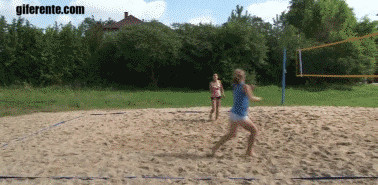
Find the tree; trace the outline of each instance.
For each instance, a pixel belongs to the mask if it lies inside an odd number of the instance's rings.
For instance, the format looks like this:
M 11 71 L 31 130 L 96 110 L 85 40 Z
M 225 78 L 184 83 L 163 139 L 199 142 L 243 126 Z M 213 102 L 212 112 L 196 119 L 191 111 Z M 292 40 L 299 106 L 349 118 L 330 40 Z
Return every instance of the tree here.
M 378 66 L 377 59 L 378 55 L 376 51 L 377 51 L 378 45 L 378 37 L 373 37 L 365 39 L 361 40 L 362 52 L 363 56 L 367 56 L 367 60 L 374 61 L 375 61 L 373 65 L 375 67 L 372 67 L 370 73 L 378 74 Z M 378 28 L 378 21 L 372 21 L 367 17 L 363 17 L 362 21 L 358 22 L 355 28 L 355 32 L 356 32 L 358 36 L 362 36 L 377 32 Z
M 4 16 L 1 16 L 0 19 L 0 85 L 4 85 L 8 83 L 10 83 L 9 82 L 6 76 L 8 75 L 6 73 L 7 69 L 6 64 L 9 59 L 9 53 L 7 52 L 8 40 L 9 34 L 8 36 L 7 29 L 7 23 Z
M 326 42 L 326 43 L 338 41 L 342 36 L 347 37 L 354 36 L 353 29 L 357 21 L 354 16 L 352 11 L 344 1 L 340 0 L 321 0 L 317 1 L 313 0 L 292 0 L 291 3 L 290 9 L 287 15 L 287 19 L 288 23 L 294 26 L 299 29 L 299 31 L 304 33 L 307 38 L 314 38 L 320 42 Z
M 356 31 L 357 22 L 351 8 L 349 8 L 345 1 L 339 0 L 292 0 L 289 12 L 286 16 L 287 22 L 297 28 L 308 39 L 317 41 L 317 45 L 345 40 L 345 39 L 357 36 Z M 311 67 L 306 69 L 306 73 L 323 74 L 338 74 L 342 75 L 353 74 L 369 74 L 373 73 L 369 70 L 374 63 L 368 53 L 371 51 L 363 53 L 361 41 L 354 41 L 341 44 L 332 47 L 328 47 L 309 51 L 307 57 L 312 60 L 307 60 L 307 65 Z
M 103 29 L 103 25 L 104 23 L 100 21 L 96 21 L 93 16 L 92 18 L 85 18 L 83 22 L 79 25 L 78 30 L 83 33 L 84 33 L 84 40 L 85 44 L 89 47 L 89 50 L 90 54 L 94 54 L 102 43 L 103 39 L 104 32 Z
M 244 22 L 244 23 L 248 22 L 249 19 L 250 21 L 250 15 L 249 15 L 247 10 L 244 15 L 242 15 L 244 7 L 242 6 L 237 5 L 236 8 L 236 10 L 232 10 L 232 12 L 230 16 L 229 17 L 227 22 L 236 22 L 234 21 L 240 22 Z
M 357 23 L 354 29 L 358 36 L 362 36 L 377 32 L 378 28 L 377 29 L 378 23 L 378 21 L 372 21 L 366 16 L 364 17 L 363 17 L 362 21 Z
M 315 1 L 313 0 L 291 0 L 290 3 L 291 5 L 287 14 L 286 17 L 287 22 L 297 28 L 298 28 L 299 32 L 302 32 L 307 34 L 308 35 L 312 34 L 314 32 L 313 29 L 319 25 L 314 25 L 313 16 L 314 7 Z
M 302 79 L 296 77 L 296 60 L 297 56 L 296 51 L 298 48 L 309 47 L 315 43 L 308 39 L 307 40 L 303 33 L 301 35 L 299 30 L 295 27 L 287 23 L 286 17 L 287 13 L 283 12 L 279 15 L 277 15 L 272 26 L 268 31 L 266 35 L 268 50 L 267 54 L 268 58 L 266 64 L 257 72 L 261 74 L 258 77 L 258 81 L 264 84 L 270 84 L 281 85 L 282 72 L 283 50 L 285 47 L 287 52 L 286 69 L 287 73 L 286 76 L 286 83 L 291 85 L 303 83 Z
M 41 51 L 41 69 L 42 67 L 41 74 L 41 84 L 45 85 L 56 84 L 62 84 L 63 82 L 63 73 L 60 71 L 63 69 L 58 67 L 60 61 L 59 59 L 63 56 L 61 56 L 56 52 L 60 50 L 60 45 L 58 41 L 57 43 L 59 32 L 59 30 L 56 23 L 54 27 L 49 27 L 45 29 L 45 33 L 39 43 L 39 44 L 43 49 Z
M 48 27 L 45 31 L 45 33 L 39 43 L 41 50 L 41 56 L 40 60 L 41 74 L 40 80 L 42 85 L 59 84 L 64 84 L 68 83 L 70 84 L 85 81 L 85 77 L 87 75 L 86 64 L 88 60 L 88 51 L 84 43 L 82 36 L 82 32 L 69 23 L 58 28 L 57 24 L 53 27 Z
M 208 81 L 213 73 L 218 73 L 223 76 L 224 67 L 220 61 L 220 57 L 222 56 L 221 52 L 219 45 L 217 45 L 219 28 L 209 24 L 204 24 L 196 25 L 185 23 L 187 24 L 175 24 L 175 32 L 179 35 L 182 46 L 180 49 L 179 60 L 179 64 L 175 67 L 175 71 L 177 71 L 177 73 L 173 79 L 177 79 L 175 83 L 176 86 L 183 86 L 182 81 L 187 81 L 187 87 L 199 89 L 208 88 Z
M 126 65 L 140 72 L 147 72 L 151 78 L 151 83 L 154 87 L 158 87 L 159 76 L 158 71 L 163 67 L 175 64 L 181 44 L 176 33 L 168 27 L 157 21 L 150 21 L 152 22 L 147 22 L 140 25 L 134 25 L 126 26 L 120 31 L 118 39 L 119 49 L 123 57 L 127 63 Z
M 245 69 L 251 78 L 250 80 L 255 80 L 254 73 L 266 63 L 266 56 L 268 49 L 266 45 L 266 39 L 264 35 L 264 25 L 262 21 L 259 21 L 257 17 L 253 17 L 247 13 L 243 17 L 242 14 L 243 7 L 236 6 L 236 15 L 233 11 L 227 23 L 223 25 L 219 35 L 219 41 L 218 45 L 222 48 L 222 61 L 230 65 L 230 69 L 238 67 Z M 233 73 L 230 70 L 229 73 Z
M 108 20 L 104 21 L 104 26 L 110 25 L 114 23 L 116 23 L 116 21 L 112 20 L 114 19 L 108 18 Z
M 17 19 L 19 20 L 14 19 L 12 23 L 8 28 L 9 34 L 9 49 L 6 51 L 9 52 L 9 59 L 6 63 L 9 69 L 8 73 L 10 77 L 12 82 L 19 82 L 17 83 L 25 82 L 33 84 L 39 84 L 40 68 L 39 60 L 41 52 L 40 53 L 41 49 L 38 44 L 38 41 L 41 37 L 43 33 L 41 29 L 38 29 L 33 26 L 26 20 L 22 18 Z
M 104 23 L 100 21 L 96 21 L 93 16 L 85 18 L 83 22 L 78 27 L 77 32 L 82 34 L 82 37 L 80 37 L 81 43 L 81 47 L 84 51 L 86 59 L 83 68 L 83 73 L 87 74 L 82 78 L 85 78 L 87 82 L 92 83 L 97 83 L 101 81 L 99 73 L 100 68 L 101 64 L 99 60 L 99 51 L 102 45 L 103 45 L 104 37 L 103 25 Z

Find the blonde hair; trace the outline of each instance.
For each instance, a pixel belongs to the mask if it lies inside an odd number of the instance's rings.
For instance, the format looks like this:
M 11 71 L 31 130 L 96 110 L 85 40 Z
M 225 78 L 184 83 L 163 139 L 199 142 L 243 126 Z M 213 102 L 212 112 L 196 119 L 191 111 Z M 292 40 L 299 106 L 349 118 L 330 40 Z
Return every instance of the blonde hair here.
M 245 80 L 245 71 L 241 69 L 235 69 L 234 72 L 233 83 L 238 84 L 239 84 L 244 77 Z

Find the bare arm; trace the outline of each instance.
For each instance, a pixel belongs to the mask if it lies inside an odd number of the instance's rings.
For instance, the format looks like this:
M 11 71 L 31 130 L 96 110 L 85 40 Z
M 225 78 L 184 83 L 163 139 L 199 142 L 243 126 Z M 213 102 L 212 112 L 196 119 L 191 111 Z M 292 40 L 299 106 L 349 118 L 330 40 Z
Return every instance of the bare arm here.
M 245 84 L 243 87 L 244 91 L 248 97 L 250 101 L 261 101 L 261 98 L 259 97 L 254 96 L 252 92 L 252 89 L 250 85 Z
M 220 89 L 221 87 L 220 91 L 221 89 L 221 95 L 222 93 L 225 98 L 224 90 L 223 86 L 220 80 L 219 79 Z

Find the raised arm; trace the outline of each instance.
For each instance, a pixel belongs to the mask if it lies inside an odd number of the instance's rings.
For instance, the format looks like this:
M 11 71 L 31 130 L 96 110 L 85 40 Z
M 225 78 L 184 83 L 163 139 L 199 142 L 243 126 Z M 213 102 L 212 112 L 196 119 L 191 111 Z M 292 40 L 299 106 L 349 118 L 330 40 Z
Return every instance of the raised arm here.
M 248 97 L 250 101 L 261 101 L 261 98 L 259 97 L 254 96 L 252 92 L 252 89 L 250 85 L 244 84 L 246 85 L 243 85 L 244 92 L 245 92 Z

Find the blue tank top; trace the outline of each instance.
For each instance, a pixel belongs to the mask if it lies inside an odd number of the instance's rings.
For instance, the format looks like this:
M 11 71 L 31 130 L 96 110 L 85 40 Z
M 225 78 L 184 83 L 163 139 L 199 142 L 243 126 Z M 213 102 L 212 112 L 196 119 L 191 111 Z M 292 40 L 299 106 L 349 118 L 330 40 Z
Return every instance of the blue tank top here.
M 244 91 L 243 88 L 244 83 L 240 84 L 233 84 L 233 95 L 234 103 L 231 112 L 238 115 L 242 117 L 247 116 L 247 112 L 249 105 L 249 101 L 248 97 Z

